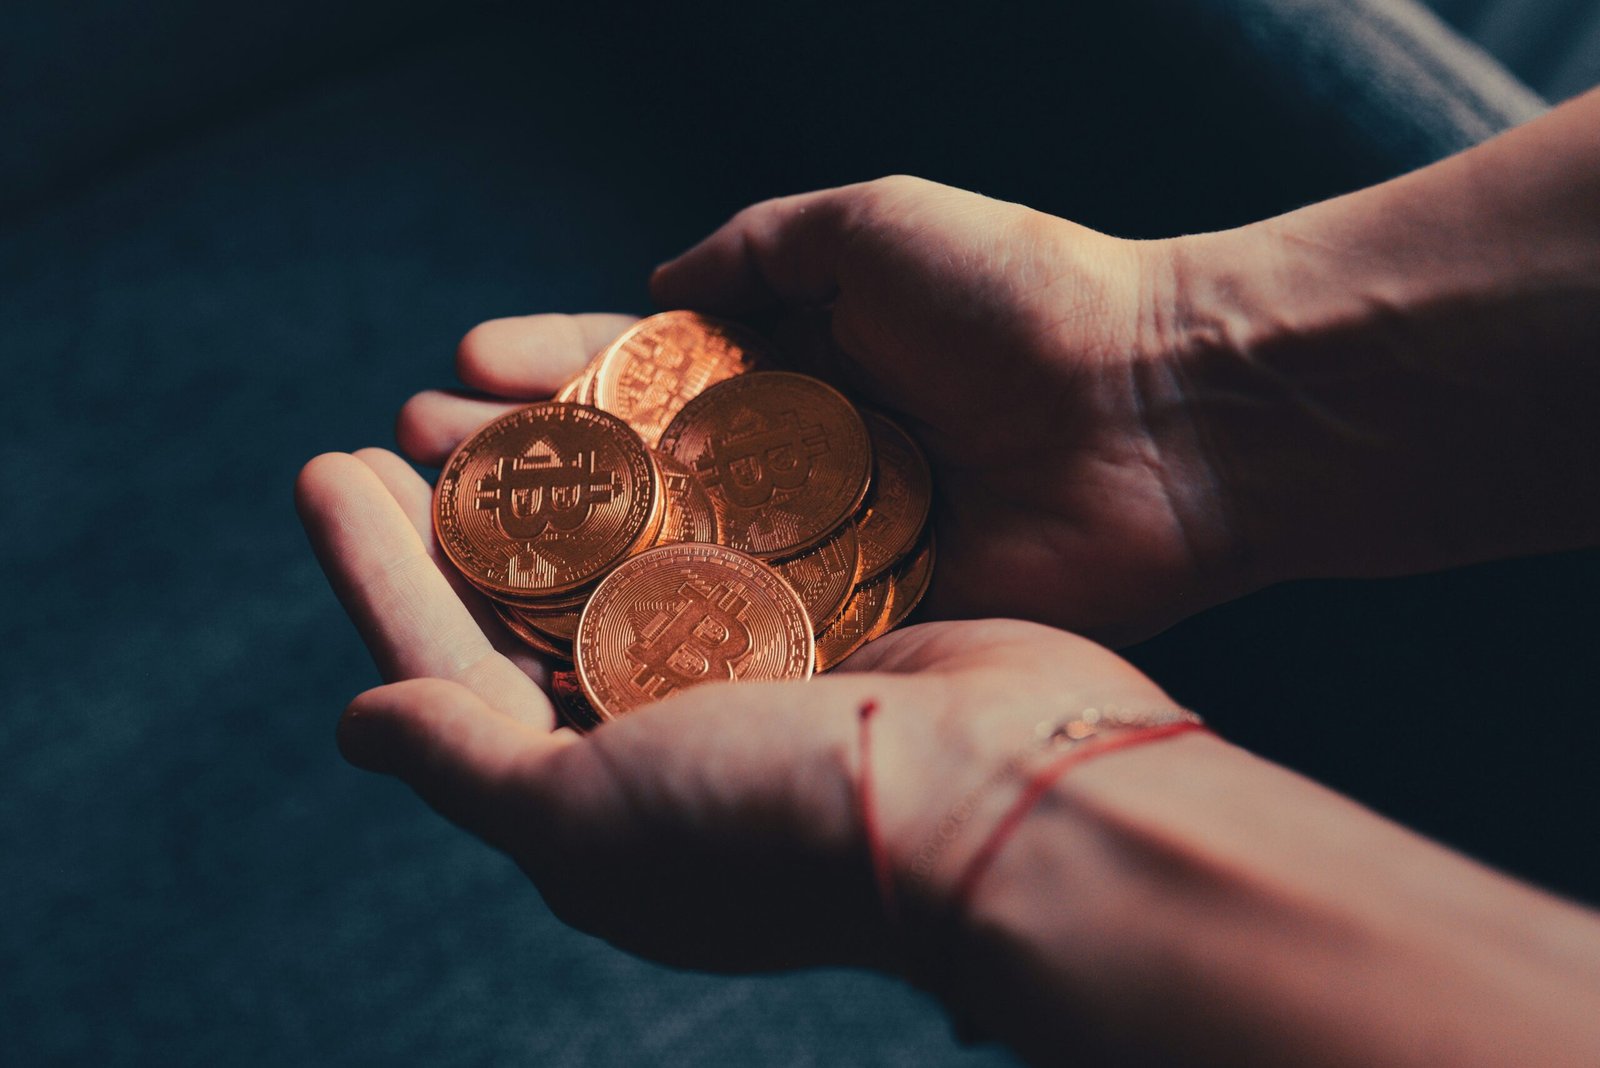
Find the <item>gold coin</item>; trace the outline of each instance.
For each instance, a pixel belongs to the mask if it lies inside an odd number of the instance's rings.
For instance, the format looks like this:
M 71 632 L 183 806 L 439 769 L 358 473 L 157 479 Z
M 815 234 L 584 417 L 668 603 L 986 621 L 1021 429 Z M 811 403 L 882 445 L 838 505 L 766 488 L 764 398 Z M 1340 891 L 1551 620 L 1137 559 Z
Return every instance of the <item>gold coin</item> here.
M 838 616 L 853 593 L 859 577 L 860 553 L 855 522 L 847 522 L 833 535 L 814 548 L 794 557 L 772 563 L 773 568 L 797 591 L 806 607 L 815 629 L 821 631 Z
M 864 422 L 848 400 L 820 380 L 789 372 L 759 372 L 728 378 L 688 402 L 663 433 L 659 449 L 691 467 L 716 503 L 722 543 L 764 559 L 793 556 L 825 539 L 854 514 L 866 493 L 871 476 L 871 446 Z
M 587 733 L 600 725 L 602 721 L 594 711 L 582 691 L 575 671 L 556 671 L 551 673 L 551 691 L 555 705 L 566 725 L 582 733 Z
M 664 512 L 662 525 L 657 537 L 657 544 L 691 542 L 717 542 L 719 531 L 716 509 L 708 493 L 693 473 L 678 460 L 667 454 L 656 452 L 654 457 L 661 474 L 664 496 Z
M 770 353 L 767 341 L 738 325 L 689 311 L 668 311 L 641 320 L 615 340 L 597 359 L 585 394 L 589 403 L 622 417 L 651 445 L 689 400 L 717 382 L 745 372 Z
M 857 520 L 861 547 L 863 580 L 869 580 L 884 573 L 915 546 L 929 513 L 932 489 L 931 472 L 922 451 L 905 431 L 886 417 L 866 410 L 863 415 L 873 446 L 873 469 L 872 484 Z
M 662 498 L 658 473 L 649 451 L 631 429 L 617 417 L 586 406 L 549 401 L 532 404 L 491 421 L 460 445 L 444 466 L 435 493 L 435 531 L 446 554 L 474 585 L 493 596 L 532 599 L 570 594 L 591 583 L 641 545 L 650 543 L 659 527 Z
M 508 607 L 498 602 L 490 602 L 502 622 L 519 640 L 541 653 L 567 661 L 572 661 L 572 652 L 570 646 L 564 647 L 525 623 Z
M 685 688 L 713 681 L 804 679 L 811 675 L 814 645 L 811 623 L 797 594 L 767 564 L 721 545 L 686 543 L 660 546 L 628 559 L 602 581 L 582 613 L 575 645 L 577 671 L 582 688 L 599 716 L 608 720 Z
M 934 536 L 930 530 L 921 548 L 908 558 L 895 566 L 888 574 L 890 591 L 887 608 L 868 636 L 869 642 L 901 625 L 923 599 L 931 583 L 935 558 Z
M 872 630 L 887 608 L 890 595 L 890 583 L 886 576 L 857 587 L 839 617 L 816 637 L 816 669 L 819 673 L 831 670 L 868 641 Z

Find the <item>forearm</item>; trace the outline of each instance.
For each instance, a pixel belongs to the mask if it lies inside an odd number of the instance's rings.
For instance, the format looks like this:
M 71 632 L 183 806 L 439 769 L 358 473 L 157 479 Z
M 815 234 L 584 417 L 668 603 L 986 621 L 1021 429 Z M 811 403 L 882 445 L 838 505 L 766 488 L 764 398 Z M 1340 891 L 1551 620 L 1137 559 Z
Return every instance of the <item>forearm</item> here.
M 1403 178 L 1239 230 L 1174 241 L 1175 283 L 1181 296 L 1172 329 L 1187 371 L 1184 405 L 1200 414 L 1212 460 L 1235 499 L 1239 540 L 1266 578 L 1400 573 L 1495 557 L 1600 544 L 1600 496 L 1590 489 L 1600 457 L 1600 102 L 1599 90 L 1484 145 Z
M 1600 922 L 1585 911 L 1540 894 L 1418 838 L 1326 790 L 1207 736 L 1188 736 L 1101 758 L 1069 773 L 1029 819 L 982 883 L 968 925 L 958 940 L 950 998 L 999 1037 L 1038 1063 L 1388 1065 L 1600 1064 Z

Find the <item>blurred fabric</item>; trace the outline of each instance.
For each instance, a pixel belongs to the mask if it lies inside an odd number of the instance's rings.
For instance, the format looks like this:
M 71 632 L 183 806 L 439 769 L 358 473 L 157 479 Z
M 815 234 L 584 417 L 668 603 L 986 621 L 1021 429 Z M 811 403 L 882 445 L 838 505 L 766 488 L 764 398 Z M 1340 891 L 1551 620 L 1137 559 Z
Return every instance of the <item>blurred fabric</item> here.
M 837 972 L 736 979 L 681 974 L 643 963 L 556 924 L 512 865 L 435 817 L 400 786 L 345 768 L 331 744 L 337 711 L 376 677 L 305 546 L 289 501 L 295 470 L 315 452 L 389 442 L 393 410 L 411 391 L 447 382 L 455 340 L 479 319 L 538 310 L 644 309 L 647 270 L 750 200 L 900 170 L 978 189 L 1132 236 L 1232 225 L 1403 172 L 1538 113 L 1538 97 L 1417 7 L 1337 2 L 975 6 L 939 14 L 911 6 L 569 8 L 349 0 L 248 6 L 101 0 L 0 10 L 0 324 L 5 610 L 0 622 L 1 849 L 0 1002 L 7 1064 L 1004 1064 L 999 1052 L 956 1048 L 936 1007 L 889 979 Z M 1584 554 L 1387 583 L 1318 584 L 1273 591 L 1193 621 L 1134 654 L 1235 738 L 1492 862 L 1588 900 L 1600 900 L 1600 871 L 1576 811 L 1593 807 L 1580 754 L 1600 741 L 1588 697 L 1600 565 Z M 1551 729 L 1502 730 L 1498 708 L 1539 715 Z
M 1429 0 L 1433 8 L 1451 24 L 1497 58 L 1535 90 L 1552 101 L 1561 101 L 1600 84 L 1600 3 L 1595 0 Z

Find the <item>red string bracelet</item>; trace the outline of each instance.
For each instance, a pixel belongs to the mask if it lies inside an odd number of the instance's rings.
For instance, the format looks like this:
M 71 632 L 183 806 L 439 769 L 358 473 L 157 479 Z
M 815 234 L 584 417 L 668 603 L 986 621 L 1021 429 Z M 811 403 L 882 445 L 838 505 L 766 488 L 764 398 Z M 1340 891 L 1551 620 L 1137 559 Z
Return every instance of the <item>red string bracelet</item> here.
M 978 883 L 991 866 L 1000 850 L 1016 832 L 1025 818 L 1060 777 L 1072 767 L 1108 753 L 1192 731 L 1208 729 L 1195 719 L 1156 726 L 1132 729 L 1099 742 L 1074 748 L 1046 766 L 1033 777 L 972 858 L 956 883 L 951 898 L 951 907 L 958 913 L 966 911 Z M 878 865 L 878 854 L 874 851 L 874 866 Z M 884 876 L 879 876 L 881 889 Z

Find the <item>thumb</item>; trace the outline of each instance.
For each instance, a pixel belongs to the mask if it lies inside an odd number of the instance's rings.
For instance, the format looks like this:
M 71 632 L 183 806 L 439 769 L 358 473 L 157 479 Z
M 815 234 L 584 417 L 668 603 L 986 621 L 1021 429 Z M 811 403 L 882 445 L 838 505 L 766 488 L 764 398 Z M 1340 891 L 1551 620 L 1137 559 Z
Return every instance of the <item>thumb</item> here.
M 874 232 L 908 203 L 960 193 L 919 179 L 897 176 L 841 187 L 769 200 L 746 208 L 690 250 L 657 268 L 651 280 L 652 297 L 662 308 L 687 307 L 731 314 L 752 314 L 788 307 L 829 303 L 839 293 L 847 255 L 859 247 L 857 238 Z
M 355 766 L 401 779 L 439 813 L 500 849 L 510 849 L 514 829 L 526 830 L 526 783 L 539 775 L 546 760 L 574 738 L 569 732 L 550 733 L 521 722 L 491 707 L 469 688 L 442 678 L 417 678 L 378 687 L 356 697 L 341 718 L 336 736 L 342 754 Z

